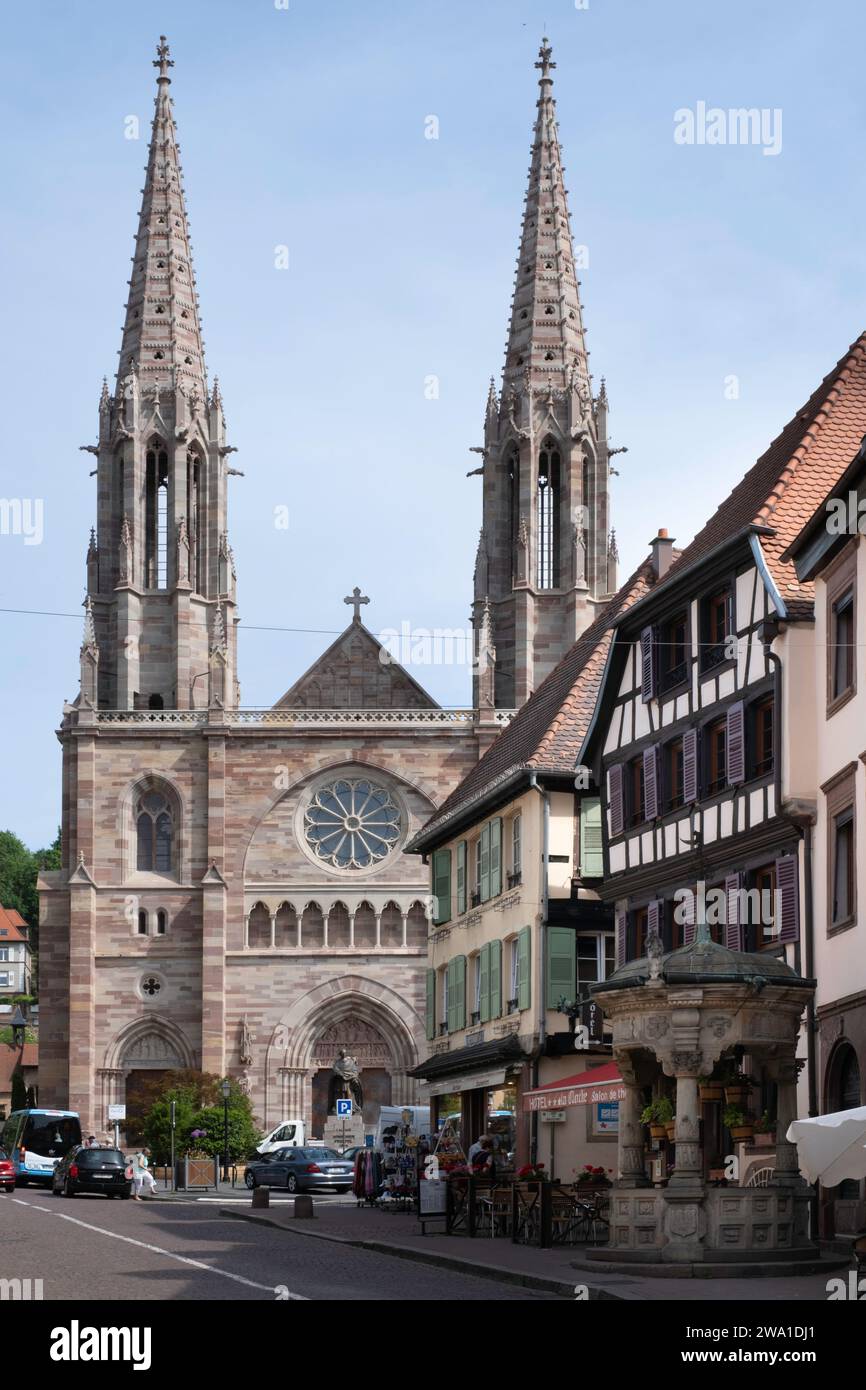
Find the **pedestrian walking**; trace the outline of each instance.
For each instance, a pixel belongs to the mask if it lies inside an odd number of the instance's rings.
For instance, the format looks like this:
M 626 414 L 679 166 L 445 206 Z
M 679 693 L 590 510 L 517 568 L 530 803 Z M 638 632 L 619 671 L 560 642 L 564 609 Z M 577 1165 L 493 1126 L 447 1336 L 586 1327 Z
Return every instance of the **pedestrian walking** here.
M 156 1189 L 156 1183 L 149 1169 L 149 1164 L 146 1149 L 142 1149 L 134 1156 L 132 1165 L 133 1169 L 134 1196 L 135 1200 L 141 1200 L 143 1191 L 147 1189 L 148 1196 L 153 1196 Z

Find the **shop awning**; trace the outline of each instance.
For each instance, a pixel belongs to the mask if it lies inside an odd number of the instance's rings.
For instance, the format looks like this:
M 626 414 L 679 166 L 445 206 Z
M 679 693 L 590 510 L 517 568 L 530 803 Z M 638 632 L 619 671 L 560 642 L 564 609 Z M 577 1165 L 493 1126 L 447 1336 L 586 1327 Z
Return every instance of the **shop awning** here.
M 611 1062 L 524 1093 L 523 1108 L 528 1112 L 555 1110 L 575 1106 L 623 1100 L 627 1093 L 616 1063 Z
M 866 1176 L 866 1106 L 792 1122 L 787 1132 L 786 1139 L 797 1145 L 800 1170 L 809 1182 L 820 1181 L 825 1187 L 833 1187 L 847 1179 L 856 1180 Z

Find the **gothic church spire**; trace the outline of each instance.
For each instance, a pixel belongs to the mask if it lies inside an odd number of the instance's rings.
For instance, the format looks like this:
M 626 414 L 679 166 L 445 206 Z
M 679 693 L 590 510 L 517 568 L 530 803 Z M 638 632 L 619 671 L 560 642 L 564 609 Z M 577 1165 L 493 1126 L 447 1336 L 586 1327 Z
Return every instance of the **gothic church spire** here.
M 136 368 L 141 387 L 152 384 L 183 387 L 190 394 L 194 386 L 200 399 L 206 398 L 206 372 L 178 145 L 173 115 L 169 70 L 173 65 L 165 36 L 161 36 L 154 65 L 158 70 L 155 108 L 118 371 L 119 382 Z
M 536 389 L 550 381 L 564 389 L 575 377 L 588 389 L 589 372 L 564 175 L 553 94 L 552 49 L 545 36 L 535 66 L 540 71 L 537 113 L 523 218 L 503 381 L 506 388 L 528 379 Z

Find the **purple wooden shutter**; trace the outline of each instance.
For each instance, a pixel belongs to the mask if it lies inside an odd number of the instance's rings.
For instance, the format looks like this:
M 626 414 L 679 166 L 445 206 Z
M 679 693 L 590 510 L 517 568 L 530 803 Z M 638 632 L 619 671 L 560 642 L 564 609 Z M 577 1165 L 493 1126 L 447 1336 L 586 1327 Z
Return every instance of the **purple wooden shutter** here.
M 655 932 L 661 937 L 662 916 L 661 911 L 663 905 L 660 900 L 653 900 L 648 904 L 647 913 L 647 939 L 651 933 Z
M 693 803 L 698 799 L 697 733 L 696 729 L 687 729 L 683 735 L 683 797 L 686 805 Z
M 617 836 L 622 833 L 624 825 L 623 790 L 623 767 L 620 763 L 610 767 L 608 771 L 608 792 L 609 798 L 610 832 L 611 836 Z
M 640 638 L 641 666 L 641 696 L 644 703 L 648 702 L 656 695 L 655 684 L 655 644 L 654 640 L 655 634 L 652 626 L 648 626 L 641 631 Z
M 734 951 L 743 951 L 742 926 L 740 919 L 740 906 L 739 891 L 741 884 L 741 874 L 727 875 L 725 880 L 726 914 L 725 944 L 728 949 Z
M 726 781 L 731 785 L 742 783 L 745 779 L 744 709 L 743 702 L 737 702 L 729 707 L 727 712 L 726 731 Z
M 658 757 L 659 751 L 658 747 L 654 746 L 644 750 L 643 757 L 644 797 L 644 815 L 647 820 L 655 820 L 659 814 L 659 787 L 658 770 L 659 762 Z
M 686 946 L 693 941 L 695 936 L 695 903 L 694 890 L 689 887 L 689 897 L 681 904 L 680 909 L 683 915 L 683 941 Z
M 793 942 L 799 938 L 799 883 L 798 860 L 794 854 L 779 858 L 775 863 L 777 898 L 780 918 L 780 942 Z
M 615 910 L 615 930 L 616 964 L 617 968 L 625 963 L 627 954 L 627 915 L 625 907 L 617 906 Z

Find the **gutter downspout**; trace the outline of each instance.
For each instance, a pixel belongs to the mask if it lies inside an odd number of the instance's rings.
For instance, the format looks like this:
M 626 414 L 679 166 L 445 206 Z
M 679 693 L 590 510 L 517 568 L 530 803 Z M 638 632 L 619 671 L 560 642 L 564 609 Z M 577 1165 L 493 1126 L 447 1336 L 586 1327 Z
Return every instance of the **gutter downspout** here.
M 530 788 L 536 790 L 543 800 L 542 871 L 541 916 L 539 935 L 538 1000 L 539 1019 L 537 1033 L 537 1042 L 532 1055 L 532 1087 L 537 1089 L 539 1082 L 539 1059 L 544 1050 L 546 1038 L 546 935 L 548 912 L 549 842 L 550 806 L 548 793 L 538 782 L 536 772 L 531 772 L 529 782 Z M 539 1112 L 533 1111 L 531 1119 L 530 1148 L 530 1162 L 538 1162 Z
M 774 709 L 776 713 L 774 732 L 774 789 L 777 814 L 790 822 L 797 830 L 803 842 L 805 912 L 802 932 L 805 948 L 805 978 L 814 979 L 813 857 L 812 824 L 785 813 L 782 808 L 782 771 L 781 766 L 782 732 L 782 663 L 780 657 L 770 649 L 772 641 L 779 631 L 779 619 L 769 619 L 762 625 L 761 636 L 766 660 L 772 665 L 774 680 Z M 813 993 L 807 1006 L 807 1083 L 809 1116 L 817 1116 L 817 1073 L 815 1049 L 816 1018 Z M 799 938 L 795 948 L 796 969 L 802 974 Z

